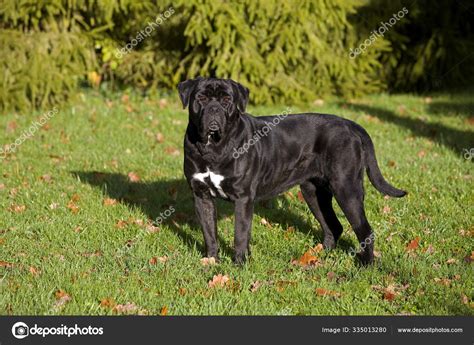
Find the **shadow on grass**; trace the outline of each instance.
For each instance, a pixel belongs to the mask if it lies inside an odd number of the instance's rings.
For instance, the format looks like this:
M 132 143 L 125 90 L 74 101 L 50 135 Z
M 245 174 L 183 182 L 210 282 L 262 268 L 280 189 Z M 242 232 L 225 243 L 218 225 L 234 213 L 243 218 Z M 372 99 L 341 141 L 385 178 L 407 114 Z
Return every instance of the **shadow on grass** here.
M 464 131 L 444 126 L 438 123 L 429 123 L 421 120 L 403 116 L 400 116 L 393 112 L 382 108 L 372 106 L 351 104 L 349 107 L 354 110 L 366 113 L 376 117 L 385 122 L 389 122 L 410 130 L 416 136 L 424 137 L 437 142 L 442 145 L 450 149 L 457 155 L 461 157 L 463 150 L 474 146 L 474 132 L 469 130 Z M 467 104 L 460 104 L 436 103 L 429 111 L 441 113 L 450 108 L 452 112 L 459 111 L 465 111 L 469 109 Z
M 148 217 L 150 221 L 154 221 L 172 205 L 175 209 L 174 213 L 164 220 L 162 224 L 166 224 L 190 249 L 195 247 L 203 253 L 205 252 L 201 232 L 201 228 L 196 219 L 194 209 L 193 199 L 187 183 L 184 179 L 171 179 L 152 182 L 131 182 L 127 176 L 122 174 L 91 171 L 86 172 L 70 172 L 82 182 L 101 189 L 102 193 L 107 197 L 116 199 L 132 208 L 138 208 Z M 322 242 L 322 231 L 314 231 L 314 226 L 306 221 L 302 215 L 294 213 L 290 208 L 295 208 L 287 198 L 282 198 L 284 207 L 277 207 L 274 199 L 256 205 L 255 213 L 266 219 L 271 223 L 279 223 L 284 229 L 292 226 L 296 230 L 313 237 L 315 243 Z M 233 216 L 233 205 L 228 202 L 217 200 L 218 219 Z M 233 249 L 217 233 L 221 251 L 232 257 Z M 341 238 L 337 245 L 344 250 L 349 251 L 353 244 Z M 185 226 L 190 228 L 191 232 L 186 231 Z M 199 241 L 195 238 L 194 234 L 198 235 Z

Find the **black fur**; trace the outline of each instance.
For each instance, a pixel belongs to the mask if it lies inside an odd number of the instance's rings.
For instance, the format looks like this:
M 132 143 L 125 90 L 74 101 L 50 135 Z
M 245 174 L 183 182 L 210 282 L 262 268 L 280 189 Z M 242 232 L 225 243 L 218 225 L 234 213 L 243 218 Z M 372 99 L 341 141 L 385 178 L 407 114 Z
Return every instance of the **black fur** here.
M 184 172 L 194 195 L 196 214 L 202 226 L 208 257 L 218 257 L 215 196 L 235 203 L 235 263 L 243 263 L 250 252 L 249 245 L 254 205 L 256 201 L 273 197 L 296 185 L 300 185 L 303 196 L 312 212 L 321 225 L 324 235 L 324 248 L 333 249 L 343 229 L 333 210 L 332 199 L 336 199 L 361 243 L 365 241 L 366 245 L 358 255 L 364 265 L 373 262 L 373 244 L 372 229 L 365 216 L 363 178 L 365 170 L 372 184 L 382 193 L 400 198 L 407 193 L 390 185 L 383 177 L 378 167 L 373 144 L 367 132 L 356 123 L 333 115 L 321 114 L 297 114 L 279 118 L 278 125 L 276 116 L 254 117 L 244 112 L 249 96 L 248 89 L 232 80 L 209 78 L 198 78 L 180 83 L 177 88 L 184 107 L 189 106 L 189 121 L 184 142 Z M 240 150 L 258 133 L 262 133 L 264 127 L 272 129 L 248 146 L 246 152 Z M 222 182 L 218 175 L 224 176 Z

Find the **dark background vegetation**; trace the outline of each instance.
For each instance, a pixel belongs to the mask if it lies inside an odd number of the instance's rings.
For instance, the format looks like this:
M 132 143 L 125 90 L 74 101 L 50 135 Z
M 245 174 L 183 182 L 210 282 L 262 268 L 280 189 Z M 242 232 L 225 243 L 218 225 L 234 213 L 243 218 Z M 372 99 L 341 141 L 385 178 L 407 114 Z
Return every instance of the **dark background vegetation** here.
M 79 87 L 90 86 L 105 91 L 121 88 L 134 88 L 146 93 L 169 90 L 182 80 L 199 75 L 233 78 L 250 87 L 253 103 L 304 102 L 331 95 L 347 97 L 384 91 L 395 92 L 429 92 L 464 87 L 474 80 L 474 4 L 468 0 L 352 1 L 338 0 L 316 1 L 220 1 L 202 0 L 152 1 L 113 0 L 109 1 L 23 0 L 0 0 L 0 110 L 20 110 L 51 107 L 72 97 Z M 118 58 L 115 52 L 133 39 L 147 24 L 170 7 L 174 8 L 175 13 L 130 53 Z M 349 59 L 349 49 L 358 47 L 383 21 L 387 21 L 404 7 L 410 12 L 355 59 Z

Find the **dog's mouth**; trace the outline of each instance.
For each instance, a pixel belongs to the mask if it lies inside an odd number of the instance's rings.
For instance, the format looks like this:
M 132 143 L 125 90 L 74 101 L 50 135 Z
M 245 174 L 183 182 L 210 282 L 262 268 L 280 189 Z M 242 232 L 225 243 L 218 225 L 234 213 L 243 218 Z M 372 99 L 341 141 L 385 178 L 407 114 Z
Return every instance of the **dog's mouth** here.
M 207 133 L 207 145 L 213 142 L 214 143 L 218 143 L 221 139 L 221 134 L 219 129 L 215 130 L 209 130 Z
M 207 141 L 206 145 L 208 145 L 211 143 L 218 143 L 221 139 L 221 131 L 219 127 L 216 123 L 212 123 L 208 128 L 206 136 L 207 136 Z

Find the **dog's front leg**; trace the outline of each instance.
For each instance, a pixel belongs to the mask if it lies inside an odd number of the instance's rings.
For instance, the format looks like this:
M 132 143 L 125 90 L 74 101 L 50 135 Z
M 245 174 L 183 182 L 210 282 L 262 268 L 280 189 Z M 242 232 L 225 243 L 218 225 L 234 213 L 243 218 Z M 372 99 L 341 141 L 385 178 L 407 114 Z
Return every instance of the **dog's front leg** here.
M 215 204 L 213 200 L 210 195 L 204 193 L 201 195 L 194 195 L 194 201 L 196 213 L 198 219 L 202 227 L 205 242 L 206 252 L 206 257 L 213 257 L 218 260 L 217 224 L 217 214 Z
M 250 255 L 250 250 L 249 246 L 252 222 L 253 215 L 254 203 L 250 198 L 242 198 L 235 201 L 235 228 L 234 243 L 235 251 L 234 262 L 237 264 L 243 264 L 245 261 L 247 256 Z

